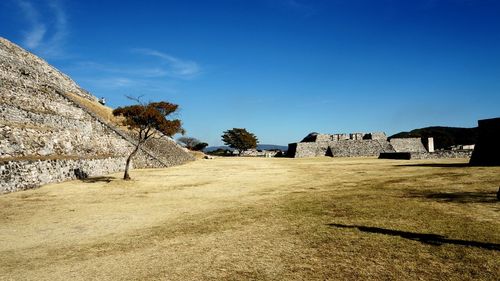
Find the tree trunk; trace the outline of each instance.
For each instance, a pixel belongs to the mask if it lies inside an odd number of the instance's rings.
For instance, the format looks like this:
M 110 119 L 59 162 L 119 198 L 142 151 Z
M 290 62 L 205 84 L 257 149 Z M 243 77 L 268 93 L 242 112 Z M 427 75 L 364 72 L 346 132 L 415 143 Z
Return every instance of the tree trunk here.
M 131 178 L 129 174 L 129 169 L 131 160 L 133 157 L 138 151 L 140 147 L 141 143 L 139 141 L 135 148 L 132 152 L 128 157 L 126 161 L 126 163 L 124 175 L 123 179 L 126 180 L 130 180 Z

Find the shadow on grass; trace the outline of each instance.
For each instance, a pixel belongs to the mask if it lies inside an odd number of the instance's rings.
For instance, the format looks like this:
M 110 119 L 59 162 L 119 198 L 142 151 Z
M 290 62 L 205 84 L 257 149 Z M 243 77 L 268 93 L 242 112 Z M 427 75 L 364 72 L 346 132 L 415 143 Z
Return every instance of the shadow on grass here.
M 438 201 L 443 202 L 466 203 L 496 203 L 500 202 L 496 197 L 496 192 L 441 192 L 419 191 L 414 191 L 409 193 L 410 197 L 419 198 L 424 198 Z
M 114 177 L 102 176 L 100 177 L 92 177 L 81 179 L 79 179 L 83 182 L 88 183 L 93 183 L 104 182 L 109 183 L 115 179 Z
M 449 168 L 456 168 L 473 167 L 468 164 L 470 163 L 423 163 L 421 164 L 409 164 L 395 165 L 393 166 L 400 167 L 430 167 Z
M 337 224 L 333 223 L 331 224 L 327 224 L 331 227 L 340 228 L 355 228 L 363 232 L 396 236 L 407 239 L 427 244 L 439 246 L 445 244 L 449 244 L 467 246 L 485 249 L 490 250 L 500 251 L 500 244 L 474 241 L 466 240 L 450 239 L 442 235 L 434 234 L 430 234 L 410 232 L 404 231 L 394 230 L 376 227 L 361 226 L 353 225 L 349 225 Z

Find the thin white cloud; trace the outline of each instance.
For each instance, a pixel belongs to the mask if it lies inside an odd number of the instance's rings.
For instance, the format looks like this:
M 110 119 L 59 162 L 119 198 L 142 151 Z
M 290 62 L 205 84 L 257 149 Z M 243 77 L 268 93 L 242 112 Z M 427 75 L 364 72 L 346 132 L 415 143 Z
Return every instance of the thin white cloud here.
M 53 50 L 60 51 L 56 49 L 61 48 L 61 47 L 65 40 L 68 34 L 67 25 L 67 16 L 66 12 L 63 8 L 62 3 L 58 0 L 52 0 L 48 2 L 48 5 L 51 9 L 55 18 L 54 19 L 54 32 L 51 38 L 46 42 L 51 46 L 53 46 Z
M 33 29 L 26 33 L 24 40 L 24 42 L 28 48 L 33 49 L 37 48 L 40 44 L 44 37 L 46 32 L 46 29 L 44 25 L 36 25 L 31 28 Z
M 91 61 L 80 61 L 65 69 L 70 72 L 77 72 L 82 79 L 78 80 L 95 92 L 116 91 L 136 91 L 138 88 L 143 93 L 177 94 L 176 83 L 177 79 L 157 79 L 165 77 L 187 79 L 192 78 L 200 73 L 200 68 L 198 64 L 194 62 L 181 60 L 167 54 L 149 49 L 134 49 L 133 52 L 155 57 L 157 59 L 140 63 L 123 61 L 119 64 L 113 63 L 106 63 Z
M 105 64 L 89 61 L 85 61 L 76 63 L 73 68 L 75 69 L 95 72 L 96 71 L 106 73 L 124 75 L 146 78 L 153 78 L 164 77 L 168 75 L 168 71 L 160 67 L 137 67 L 137 65 L 132 66 L 122 65 L 115 65 Z
M 44 37 L 47 30 L 46 26 L 39 20 L 40 16 L 37 10 L 31 2 L 20 0 L 18 0 L 17 3 L 24 17 L 30 25 L 30 30 L 25 32 L 24 31 L 24 35 L 23 42 L 25 46 L 31 49 L 37 48 L 40 44 Z
M 28 24 L 28 31 L 23 32 L 23 45 L 27 48 L 36 52 L 45 57 L 59 57 L 63 56 L 63 45 L 68 33 L 67 15 L 60 0 L 50 0 L 46 2 L 37 2 L 26 0 L 17 0 L 16 2 L 25 20 Z M 36 7 L 35 3 L 39 3 L 39 5 L 45 5 L 47 13 L 43 14 L 41 12 L 40 6 Z
M 133 51 L 141 54 L 154 57 L 159 58 L 165 63 L 169 66 L 168 72 L 170 76 L 174 76 L 180 78 L 192 78 L 196 76 L 201 72 L 201 68 L 196 62 L 187 60 L 183 60 L 166 53 L 151 49 L 142 48 L 140 49 L 134 49 Z
M 117 78 L 112 78 L 107 80 L 106 82 L 110 84 L 108 85 L 115 88 L 128 87 L 129 87 L 134 84 L 134 81 L 130 79 L 121 77 L 115 77 Z
M 178 94 L 178 91 L 176 87 L 176 82 L 171 80 L 167 81 L 154 79 L 156 80 L 136 78 L 121 76 L 115 76 L 99 75 L 99 77 L 91 76 L 84 76 L 79 79 L 80 83 L 97 95 L 100 93 L 108 93 L 106 94 L 114 93 L 122 95 L 127 94 L 135 95 L 140 94 Z
M 140 84 L 138 81 L 124 77 L 103 77 L 97 78 L 94 77 L 90 78 L 84 78 L 80 80 L 80 81 L 92 86 L 94 88 L 109 90 L 112 89 L 127 89 L 131 87 L 136 86 Z

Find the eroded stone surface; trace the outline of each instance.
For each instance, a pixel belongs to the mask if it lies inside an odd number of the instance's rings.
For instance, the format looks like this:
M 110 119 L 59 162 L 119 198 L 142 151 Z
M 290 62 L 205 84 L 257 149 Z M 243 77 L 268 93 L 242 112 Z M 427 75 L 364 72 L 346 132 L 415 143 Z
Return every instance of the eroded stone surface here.
M 0 159 L 3 169 L 0 175 L 0 193 L 33 187 L 50 182 L 74 178 L 69 171 L 77 169 L 79 165 L 93 175 L 101 175 L 118 171 L 124 167 L 124 159 L 132 150 L 135 142 L 132 134 L 123 131 L 101 118 L 74 98 L 71 94 L 96 102 L 98 99 L 78 86 L 74 81 L 41 59 L 5 39 L 0 38 Z M 181 164 L 194 159 L 191 155 L 169 138 L 164 137 L 149 143 L 137 155 L 134 160 L 134 166 L 138 168 L 153 167 L 166 167 Z
M 289 144 L 288 156 L 296 158 L 326 156 L 337 157 L 355 157 L 378 156 L 382 153 L 402 152 L 423 153 L 428 153 L 420 138 L 414 138 L 394 139 L 388 140 L 386 134 L 382 132 L 373 132 L 371 133 L 330 134 L 322 134 L 312 133 L 305 137 L 302 142 Z

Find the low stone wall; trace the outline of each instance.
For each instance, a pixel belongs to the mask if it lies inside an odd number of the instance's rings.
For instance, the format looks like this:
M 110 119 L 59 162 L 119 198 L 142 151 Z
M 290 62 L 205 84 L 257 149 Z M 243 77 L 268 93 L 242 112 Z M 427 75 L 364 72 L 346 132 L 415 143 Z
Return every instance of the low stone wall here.
M 414 160 L 423 159 L 433 159 L 454 158 L 463 158 L 467 159 L 471 157 L 472 153 L 473 152 L 469 150 L 467 151 L 436 151 L 432 153 L 411 153 L 411 160 L 416 159 Z
M 110 158 L 92 159 L 63 159 L 41 160 L 6 161 L 0 162 L 0 193 L 4 193 L 33 188 L 39 187 L 44 184 L 94 176 L 100 176 L 124 170 L 126 157 L 108 157 Z
M 472 151 L 468 150 L 460 151 L 457 150 L 453 151 L 437 151 L 432 153 L 424 152 L 404 152 L 382 153 L 379 155 L 379 159 L 384 159 L 405 160 L 410 160 L 433 159 L 457 158 L 467 159 L 471 157 Z
M 251 149 L 249 150 L 243 151 L 240 156 L 247 157 L 266 157 L 266 158 L 270 157 L 274 157 L 279 153 L 276 151 L 266 151 L 268 150 L 259 151 L 255 149 Z

